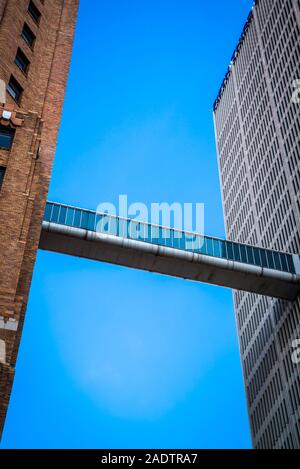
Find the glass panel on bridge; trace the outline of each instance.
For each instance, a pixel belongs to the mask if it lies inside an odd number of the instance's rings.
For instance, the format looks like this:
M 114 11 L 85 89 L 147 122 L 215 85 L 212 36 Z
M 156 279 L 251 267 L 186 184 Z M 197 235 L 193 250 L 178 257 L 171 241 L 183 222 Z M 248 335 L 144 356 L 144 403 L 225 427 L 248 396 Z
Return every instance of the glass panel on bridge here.
M 267 249 L 259 248 L 207 236 L 179 231 L 174 229 L 157 226 L 135 220 L 129 220 L 123 219 L 106 214 L 101 214 L 90 211 L 78 209 L 59 204 L 48 202 L 46 206 L 44 220 L 47 222 L 55 223 L 102 233 L 168 247 L 225 259 L 232 261 L 245 263 L 261 267 L 273 269 L 292 273 L 296 273 L 292 255 Z

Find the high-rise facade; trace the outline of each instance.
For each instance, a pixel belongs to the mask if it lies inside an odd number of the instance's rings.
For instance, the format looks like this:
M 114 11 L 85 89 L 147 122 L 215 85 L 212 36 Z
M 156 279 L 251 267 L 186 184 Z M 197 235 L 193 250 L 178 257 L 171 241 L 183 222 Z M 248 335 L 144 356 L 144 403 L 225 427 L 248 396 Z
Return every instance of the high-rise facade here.
M 0 0 L 0 209 L 0 436 L 2 431 L 11 391 L 17 354 L 23 325 L 33 268 L 37 251 L 50 178 L 70 61 L 78 4 L 78 0 Z
M 221 186 L 226 229 L 228 239 L 299 254 L 300 250 L 300 105 L 295 98 L 296 80 L 300 80 L 300 0 L 257 0 L 250 13 L 214 106 L 214 118 Z M 300 338 L 300 298 L 291 303 L 242 292 L 234 292 L 234 299 L 239 342 L 253 446 L 257 448 L 300 448 L 300 366 L 292 361 L 293 340 Z

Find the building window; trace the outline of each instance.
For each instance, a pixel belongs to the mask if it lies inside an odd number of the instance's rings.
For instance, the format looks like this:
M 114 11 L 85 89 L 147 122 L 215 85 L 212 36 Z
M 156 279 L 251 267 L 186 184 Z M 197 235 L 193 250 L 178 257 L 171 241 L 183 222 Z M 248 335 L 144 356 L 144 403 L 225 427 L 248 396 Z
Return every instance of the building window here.
M 11 148 L 14 136 L 15 130 L 9 127 L 5 127 L 0 125 L 0 148 L 3 149 L 8 150 Z
M 0 167 L 0 191 L 3 183 L 5 172 L 6 169 L 4 167 Z
M 19 103 L 23 92 L 23 88 L 21 86 L 13 76 L 11 76 L 10 80 L 7 86 L 7 90 L 9 93 L 17 103 Z
M 23 28 L 21 35 L 24 40 L 28 45 L 31 48 L 33 48 L 36 38 L 36 37 L 29 27 L 25 22 Z
M 29 61 L 25 55 L 20 48 L 18 48 L 15 60 L 16 65 L 20 68 L 20 70 L 27 74 L 30 63 Z
M 40 20 L 41 14 L 37 7 L 36 6 L 33 1 L 30 1 L 28 8 L 28 11 L 31 16 L 36 23 L 38 24 Z

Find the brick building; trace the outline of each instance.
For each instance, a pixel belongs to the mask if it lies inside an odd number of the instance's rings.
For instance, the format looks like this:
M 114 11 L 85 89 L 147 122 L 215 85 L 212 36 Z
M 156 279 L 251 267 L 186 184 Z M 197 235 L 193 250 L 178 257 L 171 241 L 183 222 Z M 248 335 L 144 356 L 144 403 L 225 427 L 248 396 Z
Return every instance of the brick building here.
M 300 0 L 256 0 L 250 13 L 214 106 L 214 115 L 220 177 L 227 236 L 231 240 L 268 248 L 300 254 L 300 169 L 299 162 L 300 134 L 299 105 L 291 99 L 300 76 Z M 300 297 L 294 303 L 236 291 L 234 297 L 236 317 L 253 446 L 257 448 L 300 448 L 300 379 L 299 366 L 292 362 L 293 341 L 300 336 Z
M 79 0 L 0 0 L 0 101 L 0 436 L 3 428 L 12 386 L 17 355 L 40 234 L 41 226 L 51 173 L 68 72 Z

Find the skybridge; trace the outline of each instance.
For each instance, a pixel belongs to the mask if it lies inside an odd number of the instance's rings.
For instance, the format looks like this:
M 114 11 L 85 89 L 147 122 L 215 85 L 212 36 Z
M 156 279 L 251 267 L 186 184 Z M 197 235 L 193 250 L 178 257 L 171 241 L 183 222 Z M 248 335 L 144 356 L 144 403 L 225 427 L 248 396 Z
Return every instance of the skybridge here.
M 288 300 L 295 300 L 300 291 L 300 255 L 284 253 L 184 231 L 115 216 L 52 202 L 47 202 L 40 241 L 40 249 L 99 261 L 201 282 Z

